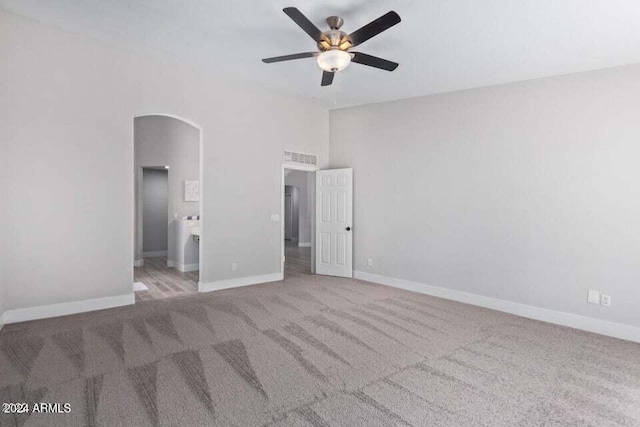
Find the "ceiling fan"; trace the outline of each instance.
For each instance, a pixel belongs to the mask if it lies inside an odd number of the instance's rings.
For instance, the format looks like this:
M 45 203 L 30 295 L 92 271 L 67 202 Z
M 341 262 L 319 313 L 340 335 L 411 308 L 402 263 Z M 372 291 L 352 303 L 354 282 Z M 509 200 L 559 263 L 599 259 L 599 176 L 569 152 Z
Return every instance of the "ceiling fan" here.
M 287 7 L 282 10 L 317 43 L 319 52 L 307 52 L 262 59 L 263 63 L 270 63 L 315 57 L 318 65 L 323 70 L 321 86 L 327 86 L 332 84 L 335 73 L 345 69 L 353 62 L 393 72 L 400 64 L 360 52 L 351 52 L 350 49 L 357 46 L 397 24 L 402 20 L 394 10 L 389 12 L 357 30 L 349 34 L 340 30 L 344 22 L 342 18 L 335 16 L 330 16 L 326 20 L 330 30 L 322 32 L 303 14 L 296 7 Z

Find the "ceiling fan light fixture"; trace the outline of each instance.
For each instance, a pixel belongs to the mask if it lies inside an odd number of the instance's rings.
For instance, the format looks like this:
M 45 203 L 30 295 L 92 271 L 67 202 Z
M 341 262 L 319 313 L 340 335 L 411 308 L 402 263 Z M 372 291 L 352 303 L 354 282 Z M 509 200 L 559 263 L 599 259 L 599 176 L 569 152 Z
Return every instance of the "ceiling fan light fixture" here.
M 350 40 L 346 39 L 345 39 L 341 41 L 338 47 L 341 50 L 345 50 L 345 51 L 352 47 L 352 44 Z
M 319 51 L 298 53 L 261 59 L 266 64 L 315 57 L 318 67 L 323 70 L 322 75 L 321 86 L 328 86 L 332 84 L 336 72 L 344 70 L 353 62 L 370 67 L 393 72 L 399 64 L 385 59 L 366 54 L 362 52 L 348 52 L 351 48 L 361 44 L 401 22 L 400 16 L 394 11 L 390 11 L 353 32 L 347 33 L 341 30 L 344 20 L 339 16 L 330 16 L 326 20 L 330 30 L 322 31 L 301 12 L 296 7 L 286 7 L 282 11 L 297 24 L 306 34 L 310 36 L 317 45 Z
M 352 56 L 351 54 L 345 51 L 335 48 L 330 49 L 332 50 L 325 51 L 320 53 L 316 58 L 318 66 L 323 70 L 329 72 L 336 72 L 341 71 L 347 68 L 351 62 Z

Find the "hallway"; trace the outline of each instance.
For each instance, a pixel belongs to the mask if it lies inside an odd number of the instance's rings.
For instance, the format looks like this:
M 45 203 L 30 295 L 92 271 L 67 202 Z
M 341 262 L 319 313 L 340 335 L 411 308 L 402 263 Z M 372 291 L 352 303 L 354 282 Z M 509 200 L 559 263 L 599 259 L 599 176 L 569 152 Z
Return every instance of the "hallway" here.
M 285 276 L 307 275 L 311 274 L 311 247 L 300 247 L 294 242 L 285 241 L 285 267 L 284 272 Z

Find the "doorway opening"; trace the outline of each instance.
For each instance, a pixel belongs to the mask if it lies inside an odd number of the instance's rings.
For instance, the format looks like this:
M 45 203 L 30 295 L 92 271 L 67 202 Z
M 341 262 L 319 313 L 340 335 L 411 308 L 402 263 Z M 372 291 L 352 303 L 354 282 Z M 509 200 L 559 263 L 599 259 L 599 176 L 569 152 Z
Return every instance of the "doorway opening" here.
M 299 169 L 291 168 L 287 165 L 283 169 L 283 186 L 282 190 L 283 198 L 282 214 L 283 264 L 283 276 L 309 275 L 315 273 L 314 260 L 315 223 L 315 177 L 314 172 L 307 169 Z
M 202 172 L 201 161 L 201 130 L 188 122 L 171 116 L 161 115 L 147 115 L 134 118 L 134 176 L 135 188 L 134 231 L 135 253 L 133 279 L 136 302 L 180 296 L 198 292 L 198 284 L 200 275 L 201 207 L 200 185 Z
M 164 166 L 159 166 L 155 167 L 142 167 L 142 174 L 142 258 L 161 257 L 166 257 L 168 248 L 168 225 L 167 221 L 168 203 L 168 176 L 169 170 Z

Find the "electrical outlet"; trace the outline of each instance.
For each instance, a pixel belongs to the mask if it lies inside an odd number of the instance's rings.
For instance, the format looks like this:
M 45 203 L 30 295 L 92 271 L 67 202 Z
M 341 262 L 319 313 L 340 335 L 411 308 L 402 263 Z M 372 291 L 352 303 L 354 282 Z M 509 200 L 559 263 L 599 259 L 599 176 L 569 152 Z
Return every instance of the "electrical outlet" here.
M 600 292 L 595 290 L 589 290 L 588 293 L 588 302 L 594 304 L 600 304 Z
M 370 257 L 368 260 L 367 258 L 367 265 L 369 266 L 373 266 L 373 261 Z
M 237 263 L 233 262 L 231 265 L 232 272 L 233 271 L 237 271 Z
M 611 296 L 609 295 L 602 294 L 601 297 L 601 305 L 605 307 L 611 307 Z

